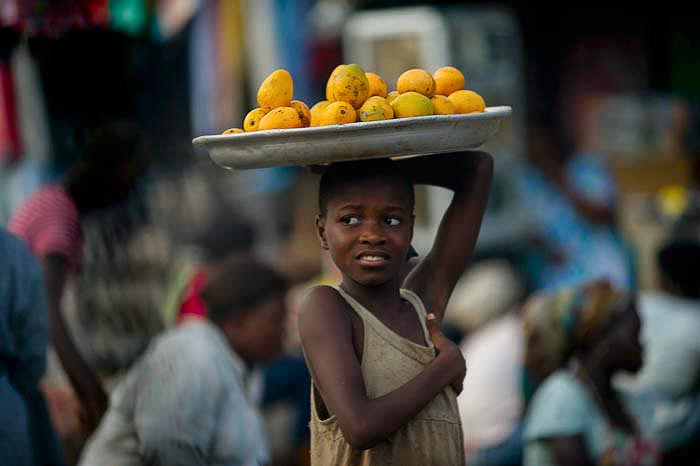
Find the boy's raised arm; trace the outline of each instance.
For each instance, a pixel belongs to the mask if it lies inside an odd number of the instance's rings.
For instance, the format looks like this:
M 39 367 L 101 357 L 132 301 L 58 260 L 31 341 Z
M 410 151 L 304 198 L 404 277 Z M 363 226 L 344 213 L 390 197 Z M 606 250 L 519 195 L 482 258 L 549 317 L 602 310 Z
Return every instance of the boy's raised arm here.
M 330 413 L 334 414 L 347 442 L 356 449 L 366 449 L 385 439 L 411 419 L 447 385 L 462 381 L 464 377 L 464 360 L 459 350 L 442 335 L 436 322 L 429 321 L 428 325 L 438 354 L 437 358 L 423 371 L 408 383 L 381 397 L 373 399 L 367 397 L 360 364 L 353 343 L 353 328 L 347 305 L 335 290 L 329 287 L 317 287 L 308 292 L 303 301 L 299 321 L 299 329 L 304 352 L 315 386 L 319 391 Z
M 493 170 L 493 159 L 488 153 L 475 151 L 462 152 L 407 159 L 401 162 L 402 167 L 415 183 L 445 187 L 454 191 L 454 196 L 440 223 L 432 249 L 406 279 L 404 286 L 418 293 L 428 309 L 442 319 L 449 298 L 457 282 L 463 273 L 472 255 L 478 236 L 479 230 L 490 192 Z

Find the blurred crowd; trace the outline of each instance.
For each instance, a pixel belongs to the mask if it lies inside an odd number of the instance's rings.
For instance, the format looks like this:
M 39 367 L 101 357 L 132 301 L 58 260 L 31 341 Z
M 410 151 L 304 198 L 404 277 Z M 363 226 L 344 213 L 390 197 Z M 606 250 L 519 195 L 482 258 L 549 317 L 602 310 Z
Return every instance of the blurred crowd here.
M 310 380 L 296 329 L 297 306 L 309 285 L 338 283 L 340 273 L 321 252 L 312 226 L 317 207 L 317 175 L 295 167 L 230 173 L 191 151 L 189 133 L 214 132 L 237 110 L 217 108 L 222 78 L 239 78 L 236 105 L 243 106 L 246 80 L 235 63 L 225 63 L 215 79 L 206 74 L 208 54 L 189 62 L 183 51 L 194 44 L 211 44 L 210 27 L 235 2 L 86 2 L 85 17 L 71 16 L 67 22 L 18 21 L 21 4 L 39 10 L 48 2 L 0 2 L 0 253 L 0 465 L 205 464 L 218 458 L 235 458 L 238 464 L 304 465 L 309 463 Z M 460 345 L 469 368 L 459 402 L 468 466 L 577 465 L 644 466 L 700 465 L 700 261 L 700 207 L 697 130 L 687 121 L 690 160 L 681 171 L 686 184 L 655 192 L 653 219 L 664 231 L 648 243 L 650 264 L 620 226 L 631 205 L 622 203 L 619 178 L 603 156 L 576 138 L 579 121 L 566 113 L 588 92 L 633 92 L 641 84 L 612 70 L 593 70 L 610 79 L 578 80 L 565 93 L 549 88 L 549 77 L 528 90 L 527 128 L 515 174 L 496 180 L 492 210 L 504 185 L 517 199 L 512 216 L 486 212 L 501 231 L 516 229 L 518 238 L 481 246 L 452 296 L 443 325 L 444 333 Z M 292 20 L 310 11 L 326 35 L 354 2 L 258 2 L 257 19 L 278 7 Z M 301 91 L 313 95 L 312 87 L 340 60 L 338 36 L 320 35 L 312 45 L 315 67 Z M 129 9 L 129 5 L 159 4 L 158 27 L 148 28 L 144 8 Z M 106 3 L 122 21 L 106 35 L 93 31 L 107 20 Z M 21 71 L 22 94 L 12 105 L 10 65 Z M 219 24 L 221 37 L 244 48 L 242 38 L 233 34 L 237 24 Z M 191 84 L 191 115 L 172 103 Z M 100 75 L 63 74 L 66 69 L 83 70 L 92 58 Z M 86 28 L 53 44 L 51 34 L 75 27 Z M 282 53 L 297 53 L 298 35 L 290 35 Z M 597 62 L 599 55 L 578 50 L 579 63 Z M 153 28 L 163 44 L 143 44 Z M 32 166 L 52 152 L 54 163 Z M 355 2 L 369 8 L 393 2 Z M 295 28 L 280 20 L 277 27 L 290 32 Z M 418 209 L 429 202 L 418 192 Z

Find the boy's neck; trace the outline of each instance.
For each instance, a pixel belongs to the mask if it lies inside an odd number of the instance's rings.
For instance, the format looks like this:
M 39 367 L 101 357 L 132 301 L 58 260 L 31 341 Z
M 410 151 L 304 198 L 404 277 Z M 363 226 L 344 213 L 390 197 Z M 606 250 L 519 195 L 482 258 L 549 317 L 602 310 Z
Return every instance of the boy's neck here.
M 392 280 L 379 286 L 367 286 L 360 284 L 344 275 L 340 287 L 349 294 L 361 304 L 369 310 L 373 312 L 378 309 L 387 309 L 397 305 L 401 299 L 398 279 Z

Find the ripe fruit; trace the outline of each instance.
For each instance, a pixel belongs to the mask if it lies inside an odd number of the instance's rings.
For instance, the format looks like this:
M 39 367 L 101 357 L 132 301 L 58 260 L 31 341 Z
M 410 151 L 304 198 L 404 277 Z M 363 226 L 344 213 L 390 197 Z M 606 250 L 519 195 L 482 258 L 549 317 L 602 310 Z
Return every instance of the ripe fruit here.
M 301 122 L 297 112 L 294 108 L 284 106 L 275 108 L 266 114 L 260 121 L 259 126 L 259 130 L 291 128 L 301 128 Z
M 335 101 L 342 101 L 350 103 L 355 108 L 359 108 L 362 104 L 367 99 L 369 91 L 369 82 L 364 71 L 359 65 L 353 64 L 349 64 L 339 70 L 336 76 L 332 79 L 331 88 Z
M 355 110 L 349 102 L 339 101 L 329 104 L 323 112 L 319 122 L 319 126 L 338 124 L 352 123 L 356 121 L 357 115 Z
M 307 105 L 302 101 L 296 100 L 290 101 L 290 106 L 296 110 L 301 123 L 301 127 L 309 127 L 311 118 L 310 111 Z
M 259 108 L 255 108 L 249 112 L 244 119 L 243 129 L 248 132 L 253 131 L 257 131 L 259 126 L 260 121 L 266 113 L 263 109 Z
M 433 73 L 433 77 L 435 82 L 435 94 L 447 96 L 456 91 L 464 89 L 465 83 L 464 75 L 456 68 L 451 66 L 446 66 L 441 68 L 440 68 Z
M 455 107 L 454 105 L 447 96 L 437 94 L 430 98 L 434 108 L 434 114 L 439 115 L 446 115 L 455 113 Z
M 323 112 L 331 102 L 326 100 L 322 100 L 313 105 L 310 110 L 310 126 L 314 127 L 315 126 L 319 126 L 320 122 L 321 116 Z
M 391 105 L 394 111 L 394 117 L 399 118 L 433 115 L 434 113 L 434 106 L 430 99 L 424 95 L 417 92 L 410 91 L 405 93 L 402 93 L 394 99 Z
M 413 91 L 413 92 L 417 92 L 429 98 L 435 94 L 435 82 L 431 74 L 422 69 L 410 69 L 400 75 L 397 81 L 397 89 L 400 94 Z
M 225 135 L 240 133 L 243 133 L 244 131 L 243 129 L 237 128 L 229 128 L 222 133 Z
M 369 121 L 376 121 L 390 119 L 394 117 L 393 107 L 383 98 L 379 96 L 372 96 L 367 99 L 358 111 L 359 119 L 364 122 Z
M 369 89 L 368 98 L 374 96 L 386 97 L 387 93 L 387 86 L 384 80 L 378 74 L 370 72 L 365 73 L 369 83 Z
M 391 104 L 394 99 L 399 95 L 399 92 L 396 90 L 389 92 L 386 97 L 387 102 Z
M 277 107 L 282 107 L 289 106 L 293 95 L 293 85 L 292 78 L 288 71 L 280 69 L 271 73 L 263 82 L 260 86 L 257 95 L 257 100 L 260 108 L 267 111 Z
M 449 100 L 455 105 L 455 113 L 465 114 L 483 112 L 485 109 L 485 103 L 483 98 L 475 92 L 470 90 L 458 90 L 449 95 Z
M 326 100 L 330 102 L 336 101 L 333 92 L 333 82 L 338 73 L 347 65 L 343 64 L 339 64 L 341 65 L 336 66 L 329 77 L 326 86 Z

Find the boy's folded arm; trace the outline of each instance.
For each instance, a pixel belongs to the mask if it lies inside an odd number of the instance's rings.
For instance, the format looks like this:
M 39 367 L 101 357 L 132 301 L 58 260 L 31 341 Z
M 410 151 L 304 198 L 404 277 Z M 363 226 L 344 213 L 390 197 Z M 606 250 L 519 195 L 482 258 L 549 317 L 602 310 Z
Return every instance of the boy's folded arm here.
M 327 287 L 316 287 L 309 292 L 302 303 L 299 326 L 304 353 L 315 385 L 319 391 L 329 412 L 334 414 L 346 441 L 356 449 L 367 449 L 384 440 L 410 420 L 460 374 L 464 362 L 452 353 L 441 354 L 416 377 L 396 390 L 379 398 L 371 399 L 367 397 L 360 364 L 353 346 L 352 325 L 345 303 L 334 289 Z
M 445 187 L 454 191 L 454 196 L 441 221 L 431 250 L 407 277 L 404 286 L 418 293 L 428 308 L 437 315 L 438 319 L 442 319 L 447 302 L 457 282 L 463 273 L 472 255 L 489 195 L 493 173 L 493 159 L 488 153 L 475 151 L 462 152 L 409 159 L 403 162 L 406 171 L 413 179 L 415 183 Z

